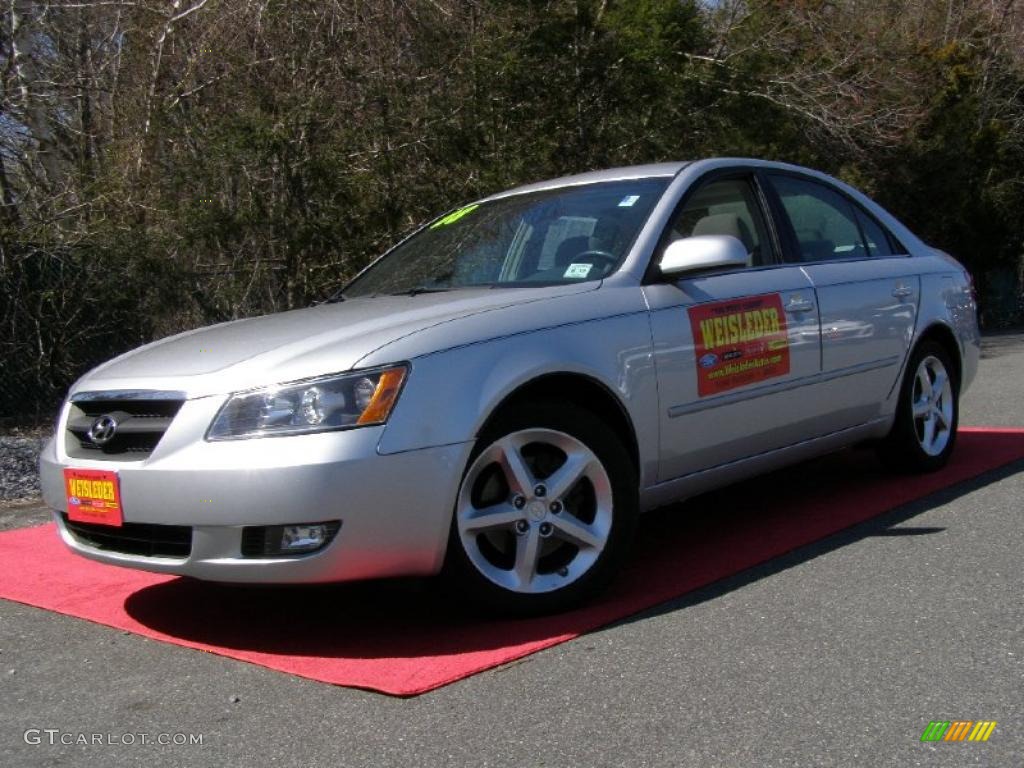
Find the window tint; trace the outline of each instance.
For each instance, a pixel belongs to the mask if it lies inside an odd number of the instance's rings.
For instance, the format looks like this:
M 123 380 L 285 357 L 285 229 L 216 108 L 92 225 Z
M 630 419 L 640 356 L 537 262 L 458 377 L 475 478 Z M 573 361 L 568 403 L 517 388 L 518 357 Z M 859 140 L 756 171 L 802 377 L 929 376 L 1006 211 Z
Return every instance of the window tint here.
M 585 247 L 589 245 L 589 239 L 593 235 L 597 219 L 593 217 L 571 216 L 561 216 L 549 225 L 541 247 L 537 268 L 541 270 L 551 269 L 557 266 L 558 254 L 559 249 L 567 242 L 575 242 L 577 238 Z
M 614 272 L 626 255 L 631 244 L 669 183 L 667 178 L 632 179 L 555 188 L 470 204 L 441 217 L 394 248 L 347 286 L 343 292 L 346 297 L 370 296 L 424 289 L 435 290 L 494 285 L 508 287 L 538 283 L 557 284 L 600 279 Z
M 855 210 L 851 203 L 838 193 L 821 184 L 791 177 L 772 175 L 772 181 L 792 225 L 800 252 L 794 256 L 800 261 L 811 262 L 865 257 L 870 252 L 864 243 Z M 883 234 L 881 242 L 885 242 Z
M 766 263 L 769 250 L 767 234 L 759 204 L 750 183 L 745 179 L 726 179 L 710 182 L 700 187 L 688 200 L 669 225 L 669 242 L 687 237 L 701 235 L 732 235 L 742 242 L 750 255 L 749 264 L 758 265 Z
M 888 256 L 893 254 L 887 235 L 880 225 L 867 213 L 857 208 L 856 212 L 858 221 L 862 229 L 869 256 Z

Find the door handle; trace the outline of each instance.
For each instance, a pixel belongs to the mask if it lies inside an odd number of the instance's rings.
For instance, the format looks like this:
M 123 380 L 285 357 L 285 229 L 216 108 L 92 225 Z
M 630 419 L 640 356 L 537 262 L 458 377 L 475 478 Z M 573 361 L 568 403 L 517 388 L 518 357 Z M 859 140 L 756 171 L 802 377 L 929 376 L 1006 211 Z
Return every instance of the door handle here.
M 789 313 L 801 313 L 813 310 L 815 304 L 811 301 L 794 297 L 785 305 L 785 311 Z
M 892 294 L 895 297 L 900 299 L 905 298 L 913 294 L 913 290 L 910 288 L 902 285 L 898 285 L 897 287 L 893 289 Z

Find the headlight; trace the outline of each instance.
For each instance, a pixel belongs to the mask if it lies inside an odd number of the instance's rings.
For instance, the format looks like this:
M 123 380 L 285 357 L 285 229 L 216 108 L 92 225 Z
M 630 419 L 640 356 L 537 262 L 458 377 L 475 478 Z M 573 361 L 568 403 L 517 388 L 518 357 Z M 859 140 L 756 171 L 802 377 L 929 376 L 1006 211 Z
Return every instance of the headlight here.
M 207 440 L 216 440 L 319 432 L 382 424 L 386 422 L 397 399 L 407 373 L 405 364 L 384 369 L 375 369 L 325 377 L 233 394 L 220 410 L 207 434 Z

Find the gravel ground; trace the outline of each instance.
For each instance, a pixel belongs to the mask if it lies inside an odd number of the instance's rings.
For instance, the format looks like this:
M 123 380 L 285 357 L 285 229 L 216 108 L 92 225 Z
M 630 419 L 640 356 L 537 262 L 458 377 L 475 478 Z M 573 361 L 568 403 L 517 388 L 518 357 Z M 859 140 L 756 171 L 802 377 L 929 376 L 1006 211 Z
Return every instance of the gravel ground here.
M 17 432 L 0 434 L 0 503 L 22 500 L 38 499 L 40 492 L 38 469 L 38 456 L 46 439 L 42 434 Z

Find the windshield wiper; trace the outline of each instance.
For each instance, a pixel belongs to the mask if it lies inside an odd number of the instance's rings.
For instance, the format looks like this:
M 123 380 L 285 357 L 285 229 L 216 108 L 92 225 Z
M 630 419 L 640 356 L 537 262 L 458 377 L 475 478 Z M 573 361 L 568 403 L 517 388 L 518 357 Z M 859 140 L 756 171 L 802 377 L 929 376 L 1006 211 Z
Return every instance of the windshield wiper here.
M 395 292 L 388 294 L 394 296 L 401 295 L 414 296 L 427 293 L 437 293 L 450 291 L 452 288 L 443 287 L 417 286 L 410 289 Z

